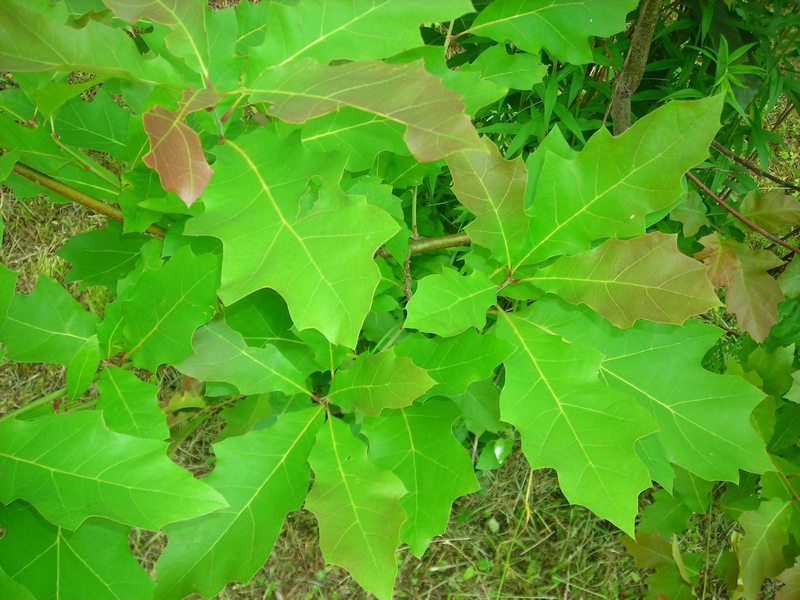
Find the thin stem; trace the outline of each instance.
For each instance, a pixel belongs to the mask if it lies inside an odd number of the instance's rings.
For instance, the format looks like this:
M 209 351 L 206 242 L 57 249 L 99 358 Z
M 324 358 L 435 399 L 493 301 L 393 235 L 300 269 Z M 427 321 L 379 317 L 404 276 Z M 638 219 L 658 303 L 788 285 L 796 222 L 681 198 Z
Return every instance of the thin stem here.
M 22 163 L 18 162 L 14 167 L 14 172 L 27 179 L 34 182 L 51 191 L 59 194 L 96 212 L 123 223 L 123 217 L 120 210 L 85 193 L 50 177 L 45 174 Z M 157 225 L 152 225 L 146 229 L 145 233 L 161 239 L 166 235 L 166 231 Z
M 448 54 L 451 43 L 453 39 L 452 34 L 454 26 L 454 20 L 451 20 L 449 24 L 444 44 L 444 57 L 446 61 L 448 58 Z
M 1 417 L 0 418 L 0 422 L 10 418 L 14 418 L 54 401 L 66 394 L 66 388 L 61 388 L 57 390 L 25 404 L 19 408 L 8 412 Z
M 419 239 L 419 234 L 417 224 L 417 185 L 412 190 L 412 204 L 411 223 L 412 239 Z
M 754 163 L 747 159 L 741 157 L 729 150 L 721 144 L 712 140 L 712 146 L 726 156 L 730 158 L 735 162 L 745 167 L 757 175 L 768 179 L 786 188 L 800 192 L 800 186 L 795 185 L 772 174 L 757 167 Z
M 460 233 L 434 237 L 429 237 L 409 238 L 409 255 L 415 255 L 437 250 L 470 245 L 471 241 L 467 233 Z M 391 258 L 391 254 L 385 246 L 381 246 L 374 255 L 384 258 Z
M 687 177 L 701 190 L 713 200 L 737 219 L 751 229 L 773 242 L 796 254 L 800 254 L 800 248 L 792 245 L 784 241 L 779 237 L 769 232 L 744 216 L 714 193 L 707 187 L 695 176 L 691 173 L 687 173 Z

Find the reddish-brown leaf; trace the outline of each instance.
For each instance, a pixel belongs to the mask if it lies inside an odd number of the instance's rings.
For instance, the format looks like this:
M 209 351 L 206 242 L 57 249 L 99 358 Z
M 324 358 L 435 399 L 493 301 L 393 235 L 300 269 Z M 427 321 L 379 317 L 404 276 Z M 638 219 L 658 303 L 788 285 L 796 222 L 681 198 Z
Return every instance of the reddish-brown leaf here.
M 198 198 L 207 185 L 213 172 L 206 161 L 199 138 L 195 132 L 184 123 L 184 118 L 190 113 L 213 105 L 217 99 L 217 94 L 210 90 L 198 90 L 185 94 L 177 111 L 169 111 L 159 106 L 149 110 L 143 116 L 143 124 L 151 145 L 150 151 L 143 159 L 146 165 L 158 173 L 163 189 L 175 192 L 188 207 Z

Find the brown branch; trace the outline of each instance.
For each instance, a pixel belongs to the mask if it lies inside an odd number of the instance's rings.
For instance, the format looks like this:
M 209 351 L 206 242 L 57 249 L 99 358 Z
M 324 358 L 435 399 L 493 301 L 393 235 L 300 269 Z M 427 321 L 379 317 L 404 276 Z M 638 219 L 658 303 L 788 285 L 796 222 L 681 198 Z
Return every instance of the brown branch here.
M 687 173 L 687 177 L 701 190 L 713 200 L 737 219 L 751 229 L 776 244 L 796 254 L 800 254 L 800 248 L 792 245 L 786 242 L 779 237 L 764 229 L 749 219 L 744 216 L 713 192 L 694 175 L 691 173 Z
M 647 62 L 655 28 L 661 7 L 661 0 L 642 0 L 639 11 L 639 15 L 623 67 L 612 88 L 611 113 L 614 134 L 619 135 L 630 127 L 632 117 L 631 100 L 642 79 Z
M 123 215 L 119 209 L 55 179 L 22 163 L 17 163 L 13 170 L 21 176 L 40 185 L 45 188 L 62 196 L 119 222 L 123 222 Z M 166 231 L 158 226 L 152 225 L 146 229 L 145 233 L 161 239 L 165 237 Z
M 745 167 L 755 174 L 768 179 L 784 187 L 795 191 L 800 192 L 800 186 L 795 185 L 772 174 L 757 167 L 754 163 L 747 159 L 741 157 L 731 151 L 716 141 L 712 141 L 712 146 L 735 162 Z
M 444 236 L 412 238 L 409 239 L 409 255 L 415 255 L 437 250 L 470 245 L 471 241 L 467 233 L 461 233 L 445 235 Z M 382 246 L 376 251 L 375 256 L 379 256 L 383 258 L 390 258 L 392 255 L 385 246 Z

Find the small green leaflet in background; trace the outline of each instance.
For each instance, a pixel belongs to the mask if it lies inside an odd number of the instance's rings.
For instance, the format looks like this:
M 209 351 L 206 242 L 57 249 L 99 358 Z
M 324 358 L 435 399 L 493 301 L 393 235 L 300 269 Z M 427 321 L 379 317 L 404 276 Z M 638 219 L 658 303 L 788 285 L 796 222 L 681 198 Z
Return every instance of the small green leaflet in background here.
M 219 592 L 230 580 L 249 581 L 268 558 L 287 513 L 300 508 L 308 489 L 310 474 L 307 459 L 322 420 L 322 406 L 317 406 L 280 415 L 275 424 L 266 429 L 256 430 L 214 445 L 217 462 L 215 471 L 203 481 L 224 495 L 229 507 L 199 518 L 167 526 L 168 546 L 157 562 L 158 577 L 155 599 L 183 598 L 194 592 L 209 597 Z
M 525 280 L 574 304 L 585 304 L 620 328 L 628 327 L 638 320 L 680 324 L 690 317 L 703 312 L 720 304 L 703 265 L 680 252 L 677 246 L 677 237 L 655 232 L 627 240 L 610 239 L 587 253 L 570 257 L 562 257 Z
M 357 407 L 364 415 L 377 416 L 385 409 L 396 409 L 410 405 L 413 401 L 427 392 L 436 383 L 425 370 L 415 365 L 411 359 L 396 355 L 394 347 L 376 354 L 359 356 L 350 368 L 336 372 L 327 397 L 328 401 L 349 412 Z
M 538 54 L 530 54 L 525 52 L 509 53 L 503 44 L 499 44 L 490 47 L 479 55 L 475 61 L 462 66 L 461 71 L 478 71 L 483 79 L 513 89 L 528 90 L 540 82 L 547 73 L 547 66 L 542 63 L 541 58 Z
M 67 282 L 80 281 L 79 290 L 95 285 L 102 285 L 112 291 L 116 290 L 117 282 L 134 268 L 139 257 L 141 248 L 148 238 L 140 234 L 122 234 L 122 225 L 116 221 L 109 219 L 105 228 L 79 234 L 71 238 L 58 250 L 57 255 L 73 264 L 66 277 Z
M 381 600 L 391 600 L 397 571 L 396 550 L 400 543 L 400 530 L 407 516 L 398 500 L 406 494 L 406 489 L 399 478 L 390 472 L 380 469 L 367 458 L 367 448 L 361 440 L 353 435 L 345 423 L 329 414 L 327 424 L 321 429 L 309 459 L 315 476 L 313 486 L 304 507 L 315 514 L 319 523 L 320 547 L 325 561 L 346 568 L 364 589 L 374 594 Z
M 495 144 L 488 138 L 484 138 L 484 151 L 465 151 L 451 155 L 448 159 L 448 165 L 454 180 L 453 191 L 460 202 L 477 217 L 465 229 L 473 243 L 480 245 L 490 250 L 494 258 L 511 268 L 525 254 L 525 236 L 530 224 L 530 219 L 524 212 L 524 195 L 527 182 L 527 170 L 521 157 L 510 161 L 504 160 Z
M 167 523 L 199 516 L 227 505 L 218 493 L 167 458 L 166 454 L 167 444 L 159 441 L 133 437 L 112 432 L 105 425 L 100 412 L 81 411 L 59 415 L 53 415 L 29 422 L 10 419 L 0 422 L 0 472 L 13 474 L 0 479 L 0 502 L 7 504 L 16 499 L 23 499 L 31 503 L 49 522 L 74 530 L 90 517 L 96 516 L 155 531 Z
M 452 503 L 456 498 L 481 489 L 476 479 L 469 454 L 453 435 L 452 427 L 460 412 L 451 402 L 441 399 L 431 399 L 421 404 L 384 412 L 381 416 L 365 419 L 362 431 L 369 441 L 369 457 L 377 466 L 392 472 L 399 477 L 408 490 L 408 494 L 402 497 L 400 501 L 408 516 L 401 530 L 401 541 L 408 544 L 414 556 L 421 557 L 433 537 L 444 532 L 448 522 Z
M 531 312 L 502 313 L 498 322 L 499 335 L 517 348 L 505 362 L 507 380 L 500 397 L 501 417 L 519 431 L 525 456 L 533 468 L 551 467 L 557 470 L 561 489 L 570 502 L 583 505 L 628 533 L 632 533 L 638 508 L 638 494 L 652 485 L 648 470 L 634 450 L 634 442 L 656 430 L 655 424 L 645 410 L 632 398 L 604 385 L 598 372 L 604 355 L 590 347 L 568 342 L 539 326 Z M 597 489 L 603 489 L 605 493 L 597 495 Z
M 416 291 L 406 307 L 408 315 L 404 327 L 449 337 L 459 334 L 471 328 L 482 329 L 486 322 L 487 309 L 496 301 L 497 287 L 485 274 L 477 271 L 465 276 L 452 268 L 445 268 L 440 274 L 430 275 L 420 280 Z
M 530 209 L 531 223 L 529 248 L 521 262 L 532 263 L 563 254 L 571 255 L 589 250 L 593 241 L 608 237 L 631 237 L 645 233 L 646 217 L 652 213 L 668 209 L 684 195 L 681 179 L 686 171 L 702 161 L 708 154 L 708 147 L 718 129 L 723 97 L 720 95 L 696 101 L 674 101 L 643 117 L 624 133 L 613 138 L 606 129 L 600 129 L 573 160 L 546 149 Z
M 302 393 L 310 396 L 311 394 L 306 387 L 303 376 L 297 369 L 275 346 L 268 344 L 263 347 L 248 347 L 241 336 L 220 320 L 215 320 L 207 326 L 197 329 L 192 340 L 193 354 L 176 365 L 179 371 L 203 381 L 220 382 L 235 386 L 241 394 L 247 395 L 278 391 L 288 394 Z
M 124 336 L 127 343 L 127 351 L 135 366 L 153 371 L 161 364 L 178 362 L 192 354 L 191 337 L 196 328 L 210 320 L 216 310 L 216 293 L 219 283 L 219 257 L 210 254 L 196 255 L 186 245 L 157 270 L 144 272 L 139 278 L 135 288 L 122 304 L 124 316 Z
M 0 509 L 0 526 L 5 531 L 0 541 L 0 567 L 18 583 L 25 586 L 35 598 L 90 598 L 98 600 L 139 600 L 152 597 L 154 584 L 151 578 L 141 567 L 131 553 L 128 544 L 129 527 L 103 519 L 91 518 L 73 532 L 46 522 L 31 506 L 21 502 L 15 502 Z M 13 595 L 3 594 L 4 600 L 16 600 Z M 0 593 L 4 589 L 0 582 Z
M 495 0 L 481 12 L 468 31 L 481 36 L 487 36 L 501 43 L 510 42 L 527 52 L 538 53 L 543 47 L 556 58 L 574 64 L 591 63 L 592 53 L 587 39 L 591 36 L 608 36 L 624 30 L 626 15 L 637 6 L 638 0 Z
M 114 367 L 107 367 L 101 373 L 97 384 L 98 394 L 97 409 L 102 411 L 105 422 L 112 431 L 142 438 L 165 440 L 169 437 L 169 431 L 164 414 L 158 404 L 158 386 L 140 380 L 133 372 Z
M 670 212 L 670 218 L 679 222 L 683 225 L 683 233 L 685 237 L 691 237 L 698 233 L 701 227 L 711 225 L 707 215 L 707 208 L 700 195 L 694 191 L 688 191 L 683 201 Z

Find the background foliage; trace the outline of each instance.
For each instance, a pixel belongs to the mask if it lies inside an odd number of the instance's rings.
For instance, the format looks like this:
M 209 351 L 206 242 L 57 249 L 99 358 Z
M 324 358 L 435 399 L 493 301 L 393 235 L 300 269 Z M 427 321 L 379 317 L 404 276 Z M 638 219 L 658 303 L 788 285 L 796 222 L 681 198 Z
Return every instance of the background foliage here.
M 7 597 L 212 597 L 232 581 L 248 582 L 269 556 L 287 516 L 303 507 L 317 518 L 321 555 L 379 598 L 393 597 L 400 545 L 419 559 L 447 525 L 453 501 L 479 490 L 518 440 L 530 469 L 554 469 L 563 495 L 623 531 L 627 550 L 647 573 L 647 597 L 757 597 L 769 577 L 781 582 L 776 598 L 794 598 L 797 581 L 797 323 L 797 172 L 771 168 L 782 129 L 797 103 L 798 10 L 794 3 L 613 1 L 265 2 L 212 11 L 201 2 L 91 0 L 33 4 L 11 1 L 0 10 L 0 69 L 8 74 L 0 98 L 0 175 L 19 198 L 48 190 L 53 202 L 75 201 L 111 218 L 106 226 L 73 236 L 57 252 L 71 264 L 66 287 L 43 275 L 31 290 L 14 270 L 0 265 L 0 356 L 10 363 L 51 363 L 65 368 L 64 387 L 39 398 L 18 398 L 0 420 L 0 588 Z M 131 531 L 162 531 L 168 542 L 149 576 L 130 552 Z M 190 472 L 169 459 L 197 435 L 209 442 L 208 463 Z M 501 598 L 508 572 L 525 591 L 526 576 L 509 569 L 513 541 L 495 594 Z M 530 523 L 532 470 L 515 536 Z M 707 535 L 704 552 L 681 546 L 701 526 Z

